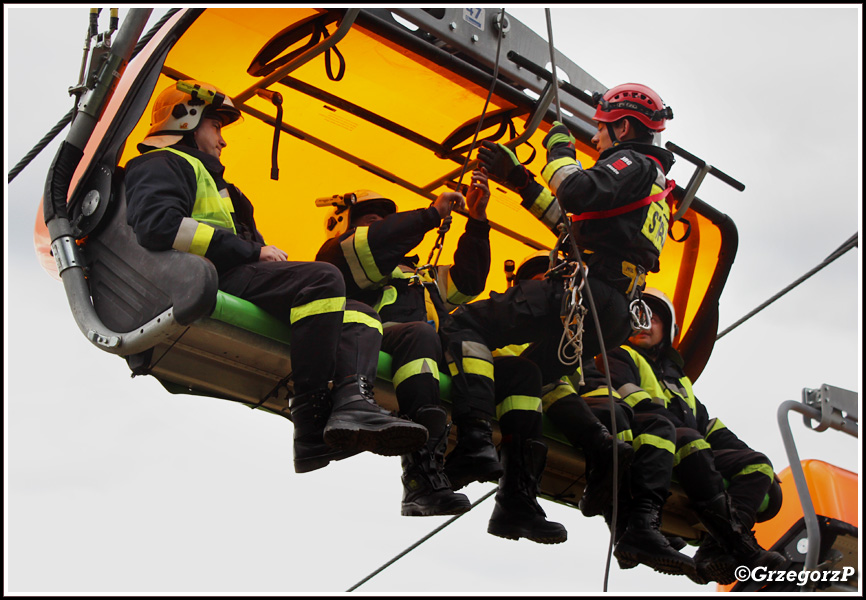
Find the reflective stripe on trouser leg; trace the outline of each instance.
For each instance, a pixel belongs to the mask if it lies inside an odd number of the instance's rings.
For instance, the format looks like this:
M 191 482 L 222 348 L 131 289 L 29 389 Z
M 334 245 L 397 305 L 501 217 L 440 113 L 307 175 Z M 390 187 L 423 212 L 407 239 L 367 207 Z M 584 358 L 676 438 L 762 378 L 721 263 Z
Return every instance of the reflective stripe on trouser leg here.
M 682 486 L 689 498 L 694 502 L 703 502 L 708 501 L 725 490 L 722 476 L 715 468 L 713 452 L 711 448 L 700 433 L 690 428 L 676 428 L 677 448 L 674 469 L 674 473 L 677 480 Z
M 542 440 L 542 419 L 541 380 L 540 372 L 534 363 L 518 356 L 503 356 L 494 358 L 496 414 L 502 436 L 516 435 L 524 439 Z
M 291 360 L 295 394 L 301 393 L 324 386 L 334 378 L 338 350 L 343 324 L 345 301 L 345 284 L 341 272 L 333 265 L 318 262 L 268 261 L 241 265 L 220 275 L 219 286 L 225 292 L 252 302 L 291 327 Z
M 767 498 L 767 493 L 774 479 L 774 473 L 771 461 L 762 453 L 749 449 L 724 449 L 713 451 L 714 460 L 717 470 L 728 483 L 727 490 L 733 505 L 753 523 L 758 512 Z
M 347 300 L 346 304 L 345 317 L 342 324 L 334 380 L 338 381 L 355 374 L 366 377 L 372 384 L 376 381 L 378 362 L 382 339 L 382 329 L 378 314 L 370 306 L 354 300 Z
M 384 327 L 382 350 L 392 356 L 392 379 L 400 411 L 411 418 L 421 406 L 441 405 L 439 381 L 439 365 L 441 361 L 441 344 L 438 334 L 432 326 L 425 322 L 394 323 L 390 322 Z
M 448 339 L 445 356 L 451 381 L 452 420 L 457 422 L 464 418 L 492 419 L 494 415 L 495 393 L 493 358 L 489 349 L 473 331 L 465 330 L 458 336 Z

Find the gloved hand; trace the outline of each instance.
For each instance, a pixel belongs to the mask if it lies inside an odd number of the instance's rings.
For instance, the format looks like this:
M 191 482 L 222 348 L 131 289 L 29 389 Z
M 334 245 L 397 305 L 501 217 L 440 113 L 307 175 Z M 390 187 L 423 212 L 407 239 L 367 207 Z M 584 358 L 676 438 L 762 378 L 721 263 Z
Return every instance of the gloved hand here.
M 478 154 L 478 159 L 481 166 L 486 169 L 492 179 L 515 191 L 521 191 L 533 177 L 517 158 L 515 154 L 506 146 L 485 140 L 481 142 Z
M 575 146 L 576 140 L 567 127 L 559 121 L 555 121 L 547 136 L 543 139 L 543 144 L 547 150 L 547 156 L 548 162 L 559 158 L 568 157 L 572 158 L 576 160 L 576 155 Z

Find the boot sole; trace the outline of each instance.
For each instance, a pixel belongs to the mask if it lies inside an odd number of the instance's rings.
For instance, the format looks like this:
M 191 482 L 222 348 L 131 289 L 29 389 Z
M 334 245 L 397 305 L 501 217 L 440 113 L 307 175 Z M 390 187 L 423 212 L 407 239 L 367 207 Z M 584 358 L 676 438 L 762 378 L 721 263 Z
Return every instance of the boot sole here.
M 434 507 L 424 506 L 413 504 L 408 505 L 403 504 L 401 508 L 401 515 L 413 517 L 416 516 L 447 516 L 464 514 L 470 510 L 471 505 L 468 501 L 457 503 L 451 506 L 445 507 L 438 506 Z
M 325 429 L 323 437 L 325 442 L 330 446 L 337 449 L 347 449 L 351 448 L 384 456 L 396 456 L 410 453 L 420 449 L 426 443 L 428 435 L 427 430 L 423 426 L 412 423 L 392 423 L 375 427 L 362 428 L 354 423 L 337 423 L 330 423 Z
M 338 461 L 358 454 L 362 451 L 349 448 L 344 450 L 336 450 L 330 449 L 329 453 L 301 459 L 294 459 L 294 468 L 296 473 L 305 473 L 320 469 L 325 467 L 333 461 Z
M 537 543 L 544 544 L 558 544 L 567 541 L 567 534 L 552 536 L 539 536 L 520 528 L 515 528 L 509 525 L 502 525 L 495 522 L 490 522 L 488 526 L 488 533 L 501 538 L 513 540 L 517 540 L 524 538 Z
M 654 555 L 646 555 L 627 550 L 614 549 L 614 555 L 618 562 L 628 564 L 643 564 L 658 572 L 670 575 L 686 575 L 690 577 L 698 575 L 693 564 L 675 559 L 667 559 Z
M 458 478 L 452 477 L 446 465 L 445 473 L 451 485 L 451 489 L 455 491 L 459 490 L 471 483 L 476 482 L 497 482 L 503 476 L 504 472 L 501 466 L 488 468 L 488 469 Z

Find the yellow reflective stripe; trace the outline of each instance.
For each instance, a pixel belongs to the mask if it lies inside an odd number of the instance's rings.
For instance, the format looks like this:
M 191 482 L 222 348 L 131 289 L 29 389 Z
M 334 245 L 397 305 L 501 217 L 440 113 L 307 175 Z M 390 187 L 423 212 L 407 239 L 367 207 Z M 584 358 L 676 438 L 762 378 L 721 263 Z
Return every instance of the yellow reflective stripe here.
M 379 300 L 372 308 L 378 312 L 384 307 L 396 302 L 398 295 L 397 290 L 392 286 L 386 286 L 383 290 Z
M 639 434 L 633 441 L 633 446 L 636 452 L 642 445 L 646 444 L 674 454 L 676 449 L 674 442 L 652 434 Z
M 622 398 L 629 406 L 634 407 L 643 400 L 653 398 L 642 388 L 634 384 L 628 383 L 620 387 L 618 391 Z
M 343 324 L 356 323 L 364 325 L 376 330 L 381 334 L 383 333 L 383 325 L 379 320 L 363 312 L 351 310 L 345 310 L 344 313 Z
M 539 194 L 528 208 L 531 213 L 549 228 L 554 229 L 559 222 L 561 213 L 553 195 L 548 189 L 542 188 Z
M 494 367 L 492 363 L 482 359 L 464 357 L 462 362 L 463 370 L 466 374 L 472 374 L 477 375 L 491 379 L 494 379 Z
M 670 209 L 667 201 L 657 201 L 649 204 L 646 218 L 642 227 L 641 232 L 656 248 L 660 252 L 662 252 L 667 236 L 670 217 Z M 653 183 L 650 195 L 661 193 L 664 189 Z
M 520 345 L 515 344 L 493 350 L 492 354 L 494 356 L 520 356 L 525 349 L 529 347 L 529 343 L 524 344 Z
M 150 152 L 168 151 L 186 160 L 193 168 L 196 178 L 195 202 L 192 211 L 191 218 L 214 227 L 226 229 L 236 233 L 233 215 L 235 209 L 226 189 L 219 190 L 213 178 L 201 161 L 192 156 L 173 148 L 161 148 Z
M 635 365 L 638 367 L 640 380 L 640 387 L 647 393 L 650 398 L 662 400 L 663 404 L 667 408 L 669 401 L 669 395 L 660 383 L 647 360 L 631 347 L 625 345 L 620 347 L 625 349 L 631 357 Z M 622 387 L 620 391 L 622 394 Z
M 556 195 L 558 188 L 567 177 L 576 172 L 582 170 L 580 164 L 576 159 L 569 157 L 563 157 L 554 160 L 546 164 L 541 173 L 542 177 L 549 187 L 554 195 Z
M 714 418 L 710 420 L 707 429 L 708 431 L 704 437 L 708 438 L 714 433 L 721 430 L 726 428 L 726 427 L 719 418 Z
M 457 287 L 451 276 L 451 265 L 437 268 L 437 284 L 444 295 L 445 301 L 455 306 L 469 302 L 476 298 L 479 294 L 471 295 L 463 294 Z
M 435 330 L 438 332 L 439 326 L 439 321 L 438 312 L 433 301 L 427 285 L 422 284 L 424 296 L 427 320 L 432 322 Z
M 704 450 L 711 450 L 711 446 L 703 439 L 699 439 L 691 442 L 681 448 L 675 453 L 674 466 L 676 466 L 683 460 L 692 454 Z
M 455 363 L 453 362 L 452 362 L 447 363 L 447 364 L 449 372 L 452 377 L 457 376 L 459 372 L 457 367 Z
M 300 306 L 291 308 L 290 321 L 293 324 L 307 317 L 336 312 L 342 312 L 345 308 L 346 300 L 344 296 L 324 299 L 316 300 Z
M 749 465 L 736 474 L 732 476 L 731 480 L 739 476 L 748 475 L 757 472 L 762 473 L 769 477 L 771 481 L 775 479 L 775 474 L 771 466 L 765 463 L 758 463 L 756 464 Z
M 602 386 L 593 390 L 584 393 L 580 395 L 587 398 L 596 397 L 611 396 L 609 390 L 606 386 Z M 615 390 L 612 394 L 614 398 L 621 399 L 621 395 L 617 392 Z
M 379 271 L 368 242 L 369 227 L 357 227 L 354 232 L 340 243 L 341 249 L 346 260 L 355 283 L 362 289 L 368 289 L 382 283 L 386 277 Z
M 513 395 L 505 398 L 496 406 L 496 415 L 497 419 L 501 419 L 504 414 L 514 410 L 542 412 L 542 400 L 538 397 L 518 395 Z
M 438 366 L 434 360 L 429 358 L 421 358 L 409 362 L 400 367 L 393 375 L 392 379 L 392 383 L 395 388 L 399 386 L 403 381 L 415 375 L 428 374 L 432 374 L 437 381 L 439 381 L 439 371 Z
M 191 240 L 187 251 L 200 256 L 205 256 L 215 232 L 214 228 L 206 224 L 201 223 L 197 225 Z
M 550 383 L 543 388 L 542 397 L 542 406 L 544 411 L 548 410 L 552 404 L 564 397 L 577 394 L 573 386 L 568 382 L 564 380 L 561 380 L 551 386 L 550 388 Z
M 633 433 L 632 429 L 628 429 L 617 433 L 617 439 L 626 442 L 634 442 Z

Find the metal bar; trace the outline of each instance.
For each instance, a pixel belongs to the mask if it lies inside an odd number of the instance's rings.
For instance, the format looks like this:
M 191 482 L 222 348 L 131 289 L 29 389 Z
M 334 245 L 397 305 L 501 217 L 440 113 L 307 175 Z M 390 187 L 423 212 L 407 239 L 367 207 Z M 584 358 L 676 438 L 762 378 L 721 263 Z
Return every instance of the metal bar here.
M 779 407 L 777 413 L 777 419 L 789 463 L 803 511 L 807 537 L 807 552 L 803 571 L 810 571 L 815 569 L 820 548 L 820 529 L 817 517 L 793 437 L 787 416 L 789 411 L 795 411 L 819 421 L 821 417 L 820 411 L 798 402 L 789 400 L 782 403 Z

